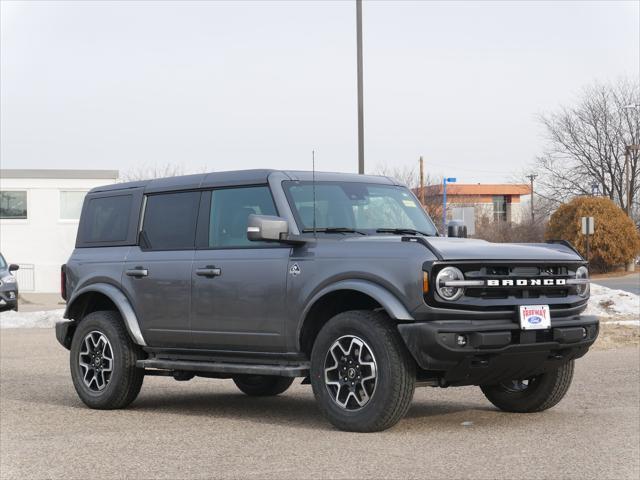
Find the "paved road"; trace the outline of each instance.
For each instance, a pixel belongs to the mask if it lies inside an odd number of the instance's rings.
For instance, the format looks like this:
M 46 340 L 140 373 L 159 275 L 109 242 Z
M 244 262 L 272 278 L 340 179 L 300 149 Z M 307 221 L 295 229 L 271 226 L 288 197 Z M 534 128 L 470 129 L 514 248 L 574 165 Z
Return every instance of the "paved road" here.
M 239 393 L 229 381 L 198 379 L 182 384 L 167 378 L 147 377 L 140 397 L 129 409 L 118 411 L 93 411 L 84 407 L 77 398 L 67 373 L 67 353 L 56 345 L 52 330 L 0 330 L 0 477 L 5 478 L 194 478 L 217 477 L 254 478 L 558 478 L 637 479 L 640 473 L 640 378 L 640 352 L 635 348 L 592 352 L 578 363 L 573 387 L 563 402 L 545 413 L 523 415 L 502 413 L 493 409 L 476 388 L 440 389 L 418 389 L 408 417 L 390 431 L 373 434 L 354 434 L 335 431 L 319 416 L 309 387 L 297 385 L 279 398 L 251 399 Z
M 614 277 L 598 279 L 594 279 L 592 282 L 609 288 L 627 291 L 640 296 L 640 272 L 629 275 L 620 277 Z

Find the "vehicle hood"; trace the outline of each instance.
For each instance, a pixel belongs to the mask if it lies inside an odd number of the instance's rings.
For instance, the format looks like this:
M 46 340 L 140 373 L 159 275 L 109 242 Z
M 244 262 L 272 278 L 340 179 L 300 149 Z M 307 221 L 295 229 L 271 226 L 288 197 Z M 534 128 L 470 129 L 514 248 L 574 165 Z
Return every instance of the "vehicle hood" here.
M 494 243 L 483 240 L 473 239 L 442 237 L 422 237 L 431 247 L 431 251 L 438 254 L 444 260 L 476 260 L 483 261 L 490 260 L 513 261 L 523 260 L 528 261 L 545 261 L 560 262 L 565 261 L 569 262 L 584 261 L 582 257 L 567 245 L 559 243 L 533 243 L 527 244 L 505 243 Z M 376 236 L 344 238 L 350 242 L 398 242 L 402 241 L 402 236 L 380 236 Z
M 573 250 L 564 244 L 550 244 L 542 243 L 536 244 L 492 243 L 484 240 L 440 237 L 427 239 L 435 250 L 439 252 L 445 260 L 531 260 L 554 261 L 579 261 L 583 259 Z

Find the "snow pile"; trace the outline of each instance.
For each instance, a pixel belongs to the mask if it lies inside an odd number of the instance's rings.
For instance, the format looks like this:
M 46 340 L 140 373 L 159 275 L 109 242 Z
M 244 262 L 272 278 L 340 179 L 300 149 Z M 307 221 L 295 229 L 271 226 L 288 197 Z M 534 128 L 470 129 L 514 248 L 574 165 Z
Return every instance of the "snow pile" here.
M 63 320 L 64 309 L 59 309 L 57 310 L 26 312 L 22 312 L 8 311 L 0 313 L 0 328 L 50 328 L 54 326 L 56 322 Z
M 592 283 L 590 287 L 591 291 L 588 307 L 584 313 L 599 316 L 602 322 L 634 325 L 640 325 L 640 296 L 621 290 L 616 290 Z

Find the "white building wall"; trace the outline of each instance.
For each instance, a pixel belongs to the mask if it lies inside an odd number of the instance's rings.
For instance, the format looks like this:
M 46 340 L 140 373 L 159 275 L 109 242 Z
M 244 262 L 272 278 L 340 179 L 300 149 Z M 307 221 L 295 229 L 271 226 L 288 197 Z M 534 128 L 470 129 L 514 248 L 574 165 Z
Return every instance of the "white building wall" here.
M 115 182 L 116 178 L 111 179 L 13 178 L 4 178 L 0 175 L 0 191 L 27 190 L 27 219 L 0 219 L 0 251 L 8 262 L 26 265 L 34 265 L 34 292 L 59 292 L 60 266 L 66 262 L 74 247 L 79 220 L 66 220 L 60 218 L 60 191 L 87 191 L 95 187 Z

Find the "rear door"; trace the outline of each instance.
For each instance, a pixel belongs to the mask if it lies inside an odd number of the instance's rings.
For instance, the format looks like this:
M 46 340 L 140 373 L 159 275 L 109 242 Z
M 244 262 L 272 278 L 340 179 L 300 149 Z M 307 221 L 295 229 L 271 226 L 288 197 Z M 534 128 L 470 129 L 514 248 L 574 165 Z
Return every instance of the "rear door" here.
M 290 248 L 285 245 L 274 243 L 252 242 L 247 239 L 247 219 L 250 214 L 278 215 L 268 186 L 260 185 L 218 189 L 203 194 L 198 234 L 198 245 L 193 264 L 192 319 L 191 323 L 193 343 L 200 348 L 223 350 L 262 351 L 285 351 L 283 330 L 286 308 L 286 274 Z
M 132 247 L 126 259 L 122 282 L 138 316 L 142 333 L 149 346 L 168 347 L 184 347 L 190 345 L 190 336 L 191 272 L 194 253 L 196 225 L 201 194 L 199 191 L 154 194 L 146 196 L 143 211 L 143 219 L 140 232 L 139 246 Z

